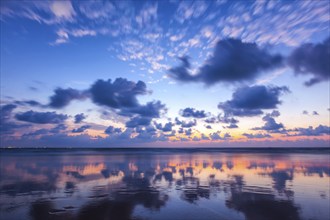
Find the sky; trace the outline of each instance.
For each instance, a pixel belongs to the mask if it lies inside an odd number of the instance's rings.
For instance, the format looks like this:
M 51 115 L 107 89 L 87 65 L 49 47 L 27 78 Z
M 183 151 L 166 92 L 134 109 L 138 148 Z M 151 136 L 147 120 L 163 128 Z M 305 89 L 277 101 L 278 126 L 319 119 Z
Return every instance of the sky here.
M 1 147 L 311 147 L 330 147 L 330 142 L 330 12 L 330 4 L 328 0 L 310 1 L 170 1 L 25 1 L 3 0 L 1 4 L 1 75 L 0 90 L 1 112 L 0 123 Z

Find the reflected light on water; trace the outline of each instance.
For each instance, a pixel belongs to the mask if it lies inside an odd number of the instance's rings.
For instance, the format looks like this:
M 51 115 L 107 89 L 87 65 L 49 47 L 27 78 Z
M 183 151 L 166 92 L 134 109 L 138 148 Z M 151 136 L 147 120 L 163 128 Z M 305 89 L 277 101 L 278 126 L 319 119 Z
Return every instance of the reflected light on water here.
M 303 153 L 227 153 L 214 151 L 209 153 L 193 152 L 158 152 L 150 150 L 143 152 L 108 151 L 103 153 L 90 151 L 83 154 L 67 151 L 53 153 L 37 152 L 1 152 L 0 219 L 254 219 L 329 219 L 329 181 L 330 169 L 328 153 L 315 153 L 311 154 Z

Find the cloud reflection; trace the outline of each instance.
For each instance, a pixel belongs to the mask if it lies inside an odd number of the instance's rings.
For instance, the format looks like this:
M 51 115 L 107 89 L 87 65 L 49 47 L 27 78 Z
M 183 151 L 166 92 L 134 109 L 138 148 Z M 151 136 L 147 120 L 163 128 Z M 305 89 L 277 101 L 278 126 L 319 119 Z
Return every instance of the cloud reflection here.
M 215 203 L 218 207 L 221 202 L 224 207 L 214 213 L 230 213 L 235 210 L 242 214 L 242 218 L 251 219 L 300 219 L 303 207 L 317 199 L 328 198 L 329 168 L 326 155 L 276 154 L 247 154 L 214 152 L 210 153 L 172 153 L 138 152 L 129 154 L 117 152 L 113 154 L 92 152 L 80 155 L 71 155 L 67 152 L 58 154 L 24 153 L 10 154 L 0 158 L 7 165 L 1 167 L 1 180 L 0 184 L 1 196 L 1 214 L 15 218 L 16 213 L 26 213 L 26 219 L 139 219 L 151 218 L 155 215 L 164 217 L 170 214 L 169 207 L 173 206 L 180 212 L 185 212 L 188 207 L 193 206 L 196 210 L 201 208 L 205 204 Z M 316 192 L 316 196 L 296 203 L 295 196 L 303 196 L 299 190 L 301 186 L 306 187 L 311 192 Z M 308 188 L 308 182 L 312 179 L 318 178 L 312 188 Z M 321 210 L 320 215 L 329 214 L 327 210 Z M 307 213 L 313 219 L 316 213 Z M 21 199 L 29 202 L 20 203 Z M 11 209 L 20 211 L 7 211 Z

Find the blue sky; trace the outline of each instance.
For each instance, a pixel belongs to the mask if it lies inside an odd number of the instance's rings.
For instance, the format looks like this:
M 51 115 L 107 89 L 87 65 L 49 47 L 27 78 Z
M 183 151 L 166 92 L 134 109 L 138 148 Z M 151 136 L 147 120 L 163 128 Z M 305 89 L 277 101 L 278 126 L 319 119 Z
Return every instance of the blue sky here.
M 329 36 L 330 6 L 329 1 L 314 1 L 1 1 L 1 147 L 14 146 L 26 147 L 37 146 L 59 147 L 158 146 L 310 146 L 329 146 L 329 109 L 330 43 Z M 75 123 L 75 115 L 82 115 L 83 120 Z

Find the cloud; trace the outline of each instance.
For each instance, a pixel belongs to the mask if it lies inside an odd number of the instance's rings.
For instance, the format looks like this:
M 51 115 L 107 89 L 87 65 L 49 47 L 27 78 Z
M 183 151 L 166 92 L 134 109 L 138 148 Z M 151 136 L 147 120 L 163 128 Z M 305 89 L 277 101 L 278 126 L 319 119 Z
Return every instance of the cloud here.
M 202 82 L 207 85 L 211 85 L 220 82 L 226 82 L 231 83 L 251 81 L 257 77 L 262 72 L 276 68 L 282 64 L 283 58 L 279 55 L 272 55 L 265 50 L 260 48 L 254 43 L 249 43 L 243 42 L 239 39 L 227 38 L 229 39 L 220 40 L 217 44 L 213 55 L 203 66 L 199 68 L 198 73 L 193 75 L 189 72 L 190 64 L 188 58 L 181 58 L 182 65 L 171 69 L 169 76 L 179 81 L 186 82 L 192 81 L 197 82 Z
M 123 78 L 117 78 L 113 83 L 110 78 L 108 81 L 100 80 L 96 81 L 91 87 L 90 91 L 92 100 L 96 104 L 116 109 L 118 114 L 125 116 L 134 117 L 125 124 L 131 127 L 135 127 L 140 124 L 149 125 L 151 120 L 154 118 L 159 118 L 163 112 L 167 112 L 166 111 L 165 105 L 158 101 L 154 101 L 148 102 L 144 105 L 142 105 L 138 102 L 137 97 L 139 95 L 144 95 L 150 93 L 147 89 L 146 85 L 143 81 L 139 81 L 136 83 Z
M 57 38 L 54 43 L 50 43 L 50 45 L 57 45 L 67 43 L 69 42 L 70 36 L 76 37 L 95 36 L 97 35 L 97 31 L 95 30 L 90 29 L 86 28 L 78 29 L 70 29 L 72 30 L 61 28 L 56 32 L 57 36 Z
M 236 124 L 232 124 L 234 123 L 230 124 L 229 126 L 226 126 L 226 128 L 231 129 L 238 128 L 238 125 Z
M 329 80 L 330 76 L 330 66 L 329 62 L 330 58 L 330 36 L 323 43 L 315 44 L 310 43 L 304 44 L 297 48 L 292 52 L 288 58 L 288 64 L 294 69 L 296 74 L 303 74 L 312 75 L 312 77 L 309 81 L 305 82 L 305 86 L 311 86 L 315 84 L 320 82 Z
M 228 116 L 221 117 L 220 113 L 218 117 L 219 121 L 220 122 L 228 124 L 230 123 L 235 124 L 239 122 L 237 119 L 230 117 L 226 117 Z
M 63 44 L 69 42 L 69 35 L 67 31 L 63 29 L 61 29 L 56 32 L 57 36 L 57 38 L 54 43 L 51 44 L 56 45 Z
M 90 128 L 92 127 L 89 125 L 84 125 L 80 127 L 72 130 L 72 133 L 81 133 Z
M 152 118 L 148 117 L 145 117 L 137 116 L 130 119 L 130 120 L 126 122 L 126 127 L 130 128 L 134 128 L 140 126 L 146 126 L 150 125 Z
M 30 132 L 22 135 L 22 137 L 28 137 L 35 136 L 44 135 L 49 133 L 49 130 L 47 129 L 39 129 L 33 132 Z
M 75 12 L 73 7 L 72 6 L 71 1 L 55 1 L 51 3 L 50 8 L 53 14 L 58 18 L 64 20 L 72 21 L 76 13 Z
M 12 113 L 12 112 L 16 107 L 17 109 L 17 105 L 12 104 L 9 104 L 1 106 L 0 111 L 1 115 L 0 113 L 0 120 L 1 124 L 7 121 L 7 119 L 8 121 L 10 117 Z
M 70 31 L 70 34 L 75 37 L 93 36 L 97 36 L 95 35 L 97 34 L 95 30 L 87 29 L 74 29 Z
M 266 114 L 262 119 L 264 122 L 265 120 L 265 125 L 261 127 L 256 127 L 251 129 L 254 130 L 264 130 L 274 132 L 281 131 L 279 130 L 284 129 L 284 127 L 282 123 L 277 123 L 274 118 L 273 118 L 271 114 Z
M 138 95 L 144 95 L 148 93 L 146 85 L 143 81 L 139 81 L 136 83 L 123 78 L 117 78 L 113 83 L 110 79 L 106 81 L 102 80 L 97 80 L 92 86 L 90 90 L 93 102 L 97 104 L 109 107 L 118 109 L 119 108 L 130 108 L 140 106 L 136 97 Z
M 50 134 L 51 133 L 57 134 L 61 132 L 62 131 L 66 130 L 67 128 L 68 127 L 64 124 L 60 124 L 49 130 Z
M 188 108 L 190 107 L 186 108 L 180 111 L 180 115 L 183 117 L 187 117 L 188 119 L 188 117 L 199 118 L 203 118 L 207 117 L 208 114 L 203 110 L 197 110 L 193 108 Z
M 210 5 L 205 2 L 201 1 L 183 1 L 179 3 L 177 10 L 175 14 L 175 20 L 182 24 L 182 23 L 187 22 L 191 19 L 196 19 L 203 15 L 207 9 Z
M 55 94 L 54 95 L 50 97 L 50 101 L 49 105 L 50 107 L 59 109 L 64 107 L 68 105 L 73 100 L 83 100 L 87 98 L 87 96 L 86 92 L 82 92 L 78 90 L 70 88 L 66 89 L 58 88 L 54 90 Z
M 135 115 L 139 115 L 143 117 L 158 118 L 162 113 L 166 111 L 165 105 L 158 101 L 147 102 L 145 105 L 142 105 L 138 102 L 137 97 L 139 95 L 144 95 L 150 93 L 147 89 L 146 85 L 143 81 L 139 81 L 136 83 L 123 78 L 117 78 L 113 83 L 110 79 L 106 81 L 102 80 L 97 80 L 91 87 L 88 91 L 80 91 L 72 88 L 64 89 L 59 88 L 55 90 L 55 94 L 50 97 L 50 102 L 49 106 L 55 108 L 62 108 L 66 106 L 73 100 L 82 100 L 90 97 L 94 103 L 98 105 L 105 106 L 116 109 L 118 114 L 131 117 Z M 81 117 L 80 115 L 75 117 Z
M 308 115 L 308 111 L 304 110 L 303 110 L 302 114 L 307 115 Z
M 204 120 L 206 123 L 213 124 L 217 122 L 217 118 L 215 117 L 212 117 L 208 118 Z
M 231 138 L 231 135 L 228 133 L 226 133 L 221 137 L 220 133 L 222 132 L 218 131 L 216 132 L 214 132 L 209 135 L 210 139 L 213 140 L 226 140 Z
M 21 137 L 29 137 L 27 138 L 41 135 L 55 134 L 58 134 L 67 129 L 67 126 L 63 124 L 60 124 L 51 129 L 39 129 L 32 132 L 26 133 Z
M 187 56 L 183 56 L 185 57 L 179 57 L 182 63 L 181 65 L 170 69 L 169 72 L 169 76 L 174 79 L 179 81 L 186 82 L 192 82 L 197 81 L 197 80 L 196 76 L 190 74 L 190 71 L 191 65 L 189 61 L 189 57 Z
M 104 132 L 105 134 L 109 134 L 109 135 L 117 133 L 122 133 L 122 129 L 120 128 L 116 128 L 112 126 L 109 126 L 109 128 L 108 126 Z
M 79 11 L 85 16 L 90 19 L 94 19 L 93 20 L 102 18 L 106 18 L 112 15 L 116 10 L 115 6 L 110 2 L 108 1 L 81 1 L 79 5 Z
M 299 132 L 294 135 L 296 136 L 317 136 L 326 135 L 330 135 L 330 128 L 329 126 L 319 125 L 319 126 L 314 128 L 311 126 L 307 128 L 297 128 L 293 130 L 295 131 Z
M 177 125 L 181 125 L 182 128 L 189 128 L 197 125 L 197 122 L 195 118 L 193 121 L 182 121 L 177 118 L 175 118 L 175 124 Z
M 23 113 L 17 113 L 15 116 L 16 119 L 20 121 L 31 122 L 31 123 L 42 124 L 59 124 L 64 122 L 68 117 L 67 115 L 62 114 L 58 114 L 55 112 L 36 112 L 31 110 Z
M 12 104 L 8 104 L 0 107 L 0 135 L 4 135 L 13 134 L 15 130 L 15 129 L 22 128 L 30 126 L 31 125 L 23 125 L 15 123 L 10 121 L 11 119 L 12 114 L 13 110 L 18 106 L 13 104 Z
M 261 133 L 255 134 L 243 133 L 242 135 L 246 136 L 248 138 L 271 138 L 272 136 L 268 134 L 265 134 Z
M 154 4 L 145 4 L 138 15 L 136 17 L 136 21 L 138 25 L 142 28 L 148 27 L 157 21 L 157 14 L 158 6 L 157 2 Z
M 155 121 L 155 125 L 157 129 L 163 131 L 163 132 L 167 132 L 172 131 L 172 128 L 175 124 L 171 122 L 169 122 L 165 123 L 164 127 L 161 123 L 156 123 Z
M 18 105 L 28 105 L 34 107 L 44 107 L 42 104 L 34 100 L 28 100 L 26 101 L 15 101 L 14 103 Z
M 270 116 L 275 117 L 276 117 L 280 116 L 280 112 L 277 110 L 273 110 L 270 114 Z
M 81 114 L 76 114 L 74 117 L 74 123 L 77 123 L 75 124 L 80 123 L 85 119 L 86 119 L 86 115 L 83 114 L 85 113 L 79 113 Z
M 162 112 L 166 112 L 166 109 L 164 104 L 163 104 L 159 101 L 154 101 L 152 102 L 147 102 L 146 105 L 142 105 L 138 104 L 139 105 L 129 108 L 122 108 L 119 114 L 126 116 L 131 116 L 135 114 L 137 114 L 141 116 L 146 117 L 158 118 L 160 117 Z
M 219 103 L 218 108 L 224 111 L 225 115 L 244 116 L 254 116 L 262 114 L 262 109 L 273 109 L 277 107 L 277 105 L 281 104 L 279 97 L 281 94 L 289 92 L 289 90 L 286 86 L 280 87 L 275 86 L 271 87 L 267 87 L 262 85 L 253 86 L 249 87 L 248 86 L 239 88 L 232 94 L 232 99 L 225 102 Z
M 313 111 L 313 115 L 318 115 L 320 114 L 316 111 Z
M 260 72 L 278 67 L 282 61 L 282 57 L 279 55 L 271 55 L 266 51 L 260 48 L 254 43 L 245 43 L 240 40 L 229 38 L 231 39 L 222 40 L 217 43 L 213 57 L 203 66 L 200 69 L 199 73 L 198 78 L 207 84 L 213 84 L 219 81 L 232 82 L 249 81 L 255 78 Z
M 204 126 L 208 129 L 212 129 L 212 127 L 213 126 L 209 125 Z
M 187 129 L 184 131 L 185 135 L 190 136 L 192 133 L 192 129 L 190 128 L 188 129 Z

